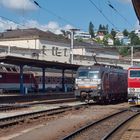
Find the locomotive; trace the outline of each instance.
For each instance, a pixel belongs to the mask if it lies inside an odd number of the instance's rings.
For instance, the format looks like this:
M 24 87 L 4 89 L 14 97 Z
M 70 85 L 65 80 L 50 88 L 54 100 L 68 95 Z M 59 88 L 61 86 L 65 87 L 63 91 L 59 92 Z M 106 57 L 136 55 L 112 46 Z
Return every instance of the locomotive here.
M 140 66 L 135 66 L 128 68 L 128 102 L 129 104 L 140 105 Z
M 115 101 L 126 100 L 127 98 L 127 71 L 122 68 L 123 67 L 118 66 L 106 65 L 97 63 L 91 66 L 81 66 L 77 71 L 75 82 L 75 94 L 76 98 L 80 99 L 81 101 L 85 101 L 89 102 L 91 100 L 95 102 L 100 102 L 105 103 Z

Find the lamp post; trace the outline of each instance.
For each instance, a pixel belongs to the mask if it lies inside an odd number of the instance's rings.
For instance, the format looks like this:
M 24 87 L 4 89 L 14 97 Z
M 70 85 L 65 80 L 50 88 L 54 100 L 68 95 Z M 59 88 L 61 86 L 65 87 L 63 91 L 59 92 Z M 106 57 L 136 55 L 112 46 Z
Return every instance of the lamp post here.
M 74 40 L 74 35 L 75 31 L 79 31 L 81 29 L 72 28 L 74 29 L 70 29 L 71 33 L 71 42 L 70 55 L 70 63 L 73 64 L 73 54 Z

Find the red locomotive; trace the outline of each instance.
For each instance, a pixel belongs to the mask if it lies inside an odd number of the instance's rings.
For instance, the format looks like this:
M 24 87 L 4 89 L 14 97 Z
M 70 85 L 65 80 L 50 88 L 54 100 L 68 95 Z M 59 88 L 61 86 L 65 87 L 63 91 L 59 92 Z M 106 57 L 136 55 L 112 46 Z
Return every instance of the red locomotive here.
M 2 65 L 1 63 L 0 68 L 0 92 L 16 92 L 20 90 L 20 76 L 18 67 L 16 67 L 12 65 Z M 27 70 L 26 70 L 23 75 L 24 79 L 24 88 L 25 86 L 27 90 L 28 89 L 29 92 L 35 92 L 41 90 L 42 90 L 42 77 L 41 72 L 30 72 L 32 71 L 27 72 Z M 62 90 L 62 74 L 59 72 L 47 72 L 45 79 L 45 87 L 47 91 L 58 91 Z M 65 74 L 64 82 L 68 92 L 73 90 L 74 81 L 74 77 L 73 79 L 70 74 Z
M 89 101 L 92 100 L 96 102 L 109 102 L 113 101 L 126 100 L 127 96 L 127 71 L 122 68 L 123 67 L 108 65 L 99 64 L 95 64 L 92 66 L 83 66 L 78 68 L 75 84 L 75 95 L 76 97 L 82 99 L 80 100 L 85 100 Z
M 140 105 L 140 67 L 138 66 L 132 66 L 134 67 L 130 67 L 128 70 L 128 102 L 131 104 Z

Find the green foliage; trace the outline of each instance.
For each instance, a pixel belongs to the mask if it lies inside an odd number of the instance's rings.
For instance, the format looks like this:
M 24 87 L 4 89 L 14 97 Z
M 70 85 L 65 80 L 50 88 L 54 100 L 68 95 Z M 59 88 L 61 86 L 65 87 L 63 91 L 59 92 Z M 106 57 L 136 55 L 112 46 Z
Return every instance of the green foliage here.
M 109 34 L 107 34 L 104 36 L 103 43 L 104 45 L 108 45 L 108 39 L 113 37 Z
M 129 34 L 129 33 L 126 28 L 123 32 L 124 37 L 125 36 L 128 36 Z
M 121 46 L 122 44 L 122 42 L 118 39 L 117 38 L 114 42 L 114 45 L 117 46 Z
M 93 39 L 94 36 L 95 38 L 94 30 L 94 26 L 92 22 L 90 22 L 89 25 L 89 33 Z
M 129 48 L 127 47 L 120 47 L 119 50 L 120 55 L 125 56 L 129 55 Z
M 131 45 L 140 45 L 140 40 L 138 36 L 136 35 L 134 31 L 132 31 L 129 35 L 129 36 L 131 40 Z
M 83 42 L 83 39 L 81 38 L 75 39 L 79 42 Z
M 101 41 L 98 37 L 96 40 L 96 42 L 100 44 L 104 44 L 102 39 Z
M 108 25 L 105 26 L 105 25 L 100 24 L 98 29 L 98 33 L 101 32 L 105 35 L 107 35 L 109 33 L 108 29 Z
M 114 29 L 112 29 L 110 34 L 111 34 L 113 39 L 115 40 L 116 32 Z

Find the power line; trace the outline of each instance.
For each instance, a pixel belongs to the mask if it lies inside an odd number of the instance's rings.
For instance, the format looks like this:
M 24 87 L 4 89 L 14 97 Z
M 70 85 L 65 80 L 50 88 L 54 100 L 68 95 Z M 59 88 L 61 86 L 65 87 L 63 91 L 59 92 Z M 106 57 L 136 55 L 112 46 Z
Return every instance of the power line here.
M 46 11 L 59 19 L 63 20 L 64 21 L 66 22 L 64 23 L 68 23 L 74 26 L 74 24 L 64 18 L 60 16 L 59 16 L 51 11 L 41 6 L 37 1 L 33 0 L 33 2 L 36 6 L 45 11 Z M 14 20 L 8 18 L 0 15 L 1 18 L 12 22 L 23 27 L 28 27 L 26 26 L 25 25 L 18 22 Z M 0 21 L 1 23 L 5 23 L 1 21 Z
M 131 27 L 132 25 L 120 12 L 112 5 L 110 1 L 108 1 L 107 5 L 119 15 L 119 16 L 123 18 L 125 22 L 127 22 Z
M 64 21 L 64 22 L 72 25 L 76 27 L 73 23 L 61 16 L 60 16 L 53 12 L 48 9 L 45 8 L 40 5 L 37 1 L 33 0 L 33 2 L 36 6 L 50 14 L 56 17 L 60 20 Z
M 19 23 L 19 22 L 16 21 L 8 18 L 0 15 L 1 18 L 16 24 L 26 28 L 28 27 L 24 25 Z M 27 30 L 26 32 L 30 33 L 28 34 L 34 36 L 34 33 L 31 33 L 31 32 Z M 0 21 L 1 23 L 5 23 L 2 21 Z
M 16 21 L 13 20 L 6 17 L 0 15 L 1 18 L 9 21 L 19 25 L 21 26 L 25 26 L 21 24 Z M 5 23 L 1 21 L 0 21 L 0 22 Z
M 96 4 L 91 0 L 88 1 L 99 11 L 102 15 L 113 27 L 117 29 L 117 28 L 111 21 L 102 11 L 100 8 L 98 8 Z

